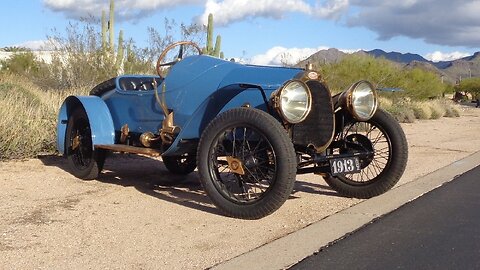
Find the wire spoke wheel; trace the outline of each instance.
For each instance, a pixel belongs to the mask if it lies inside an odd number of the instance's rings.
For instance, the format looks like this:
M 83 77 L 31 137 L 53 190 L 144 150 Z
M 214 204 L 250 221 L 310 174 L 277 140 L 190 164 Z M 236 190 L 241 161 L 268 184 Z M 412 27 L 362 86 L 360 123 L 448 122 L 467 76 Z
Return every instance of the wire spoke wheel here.
M 292 143 L 285 130 L 277 120 L 265 112 L 250 108 L 236 108 L 225 112 L 214 118 L 202 133 L 197 152 L 198 166 L 202 184 L 207 194 L 216 206 L 229 216 L 247 219 L 258 219 L 273 213 L 285 202 L 292 191 L 296 173 L 296 157 Z
M 71 114 L 68 121 L 66 135 L 66 145 L 65 145 L 67 160 L 72 174 L 77 177 L 83 179 L 93 179 L 97 177 L 103 167 L 106 156 L 106 150 L 93 150 L 92 133 L 88 118 L 82 107 L 77 107 Z
M 259 200 L 269 189 L 275 183 L 276 161 L 276 155 L 272 146 L 263 134 L 257 130 L 251 127 L 235 127 L 227 128 L 227 129 L 217 136 L 212 147 L 210 159 L 211 161 L 210 169 L 214 184 L 221 193 L 227 198 L 238 203 L 253 203 Z M 244 169 L 244 174 L 237 174 L 228 164 L 227 157 L 232 157 L 241 161 Z
M 359 173 L 349 174 L 345 174 L 344 177 L 352 182 L 352 184 L 368 184 L 368 182 L 373 181 L 383 172 L 391 160 L 392 156 L 391 152 L 392 146 L 387 133 L 379 126 L 375 123 L 363 122 L 355 122 L 347 126 L 344 130 L 345 138 L 352 135 L 359 136 L 357 135 L 363 136 L 368 139 L 371 145 L 371 150 L 373 150 L 373 156 L 367 160 L 362 162 L 362 169 Z
M 90 127 L 86 119 L 78 119 L 78 121 L 73 124 L 72 133 L 70 137 L 70 148 L 69 146 L 70 153 L 69 153 L 72 157 L 73 163 L 75 167 L 81 170 L 87 168 L 93 161 L 93 148 L 91 140 L 91 134 Z
M 382 194 L 392 188 L 400 179 L 405 169 L 408 157 L 408 146 L 405 135 L 401 127 L 395 119 L 385 111 L 378 109 L 374 116 L 366 122 L 353 122 L 346 125 L 343 131 L 337 135 L 336 140 L 354 138 L 362 146 L 360 151 L 368 151 L 374 153 L 360 160 L 361 169 L 359 173 L 338 175 L 334 176 L 328 175 L 324 177 L 329 186 L 341 194 L 349 197 L 364 198 L 368 198 Z M 359 149 L 347 149 L 347 151 L 359 151 Z

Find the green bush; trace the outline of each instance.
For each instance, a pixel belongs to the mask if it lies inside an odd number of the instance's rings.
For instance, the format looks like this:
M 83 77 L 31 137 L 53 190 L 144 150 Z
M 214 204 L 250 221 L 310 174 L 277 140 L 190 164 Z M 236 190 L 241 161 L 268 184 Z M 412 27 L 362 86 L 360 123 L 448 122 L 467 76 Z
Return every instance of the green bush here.
M 22 51 L 15 51 L 11 57 L 0 62 L 0 66 L 2 71 L 10 73 L 15 74 L 23 75 L 34 74 L 38 72 L 40 67 L 35 55 L 29 50 Z
M 392 98 L 399 98 L 408 97 L 415 100 L 425 100 L 429 98 L 442 96 L 446 91 L 450 91 L 452 87 L 447 84 L 442 84 L 441 79 L 434 73 L 417 68 L 407 69 L 399 65 L 386 60 L 382 58 L 376 58 L 366 55 L 347 55 L 340 62 L 331 64 L 313 63 L 320 67 L 321 71 L 327 81 L 329 86 L 335 93 L 343 90 L 353 83 L 360 80 L 367 80 L 377 87 L 382 87 L 401 88 L 404 92 L 388 93 L 383 94 Z

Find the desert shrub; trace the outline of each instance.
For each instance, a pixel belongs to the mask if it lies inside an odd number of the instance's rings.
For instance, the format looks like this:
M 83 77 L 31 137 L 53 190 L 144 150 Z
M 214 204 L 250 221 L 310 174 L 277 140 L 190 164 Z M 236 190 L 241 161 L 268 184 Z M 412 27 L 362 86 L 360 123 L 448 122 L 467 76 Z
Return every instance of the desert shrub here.
M 363 55 L 348 55 L 341 60 L 340 62 L 331 64 L 323 65 L 316 63 L 317 66 L 321 66 L 321 72 L 325 77 L 330 88 L 334 92 L 342 91 L 353 83 L 360 80 L 368 80 L 375 85 L 378 85 L 392 87 L 398 85 L 398 78 L 400 78 L 399 74 L 401 70 L 391 62 L 384 59 L 377 59 L 371 56 Z
M 118 40 L 114 50 L 102 43 L 100 28 L 99 22 L 92 18 L 87 18 L 75 23 L 70 23 L 64 33 L 54 32 L 47 38 L 50 42 L 49 46 L 53 52 L 51 63 L 39 63 L 38 75 L 34 79 L 36 83 L 44 89 L 91 88 L 101 82 L 121 74 L 156 74 L 154 64 L 158 57 L 165 47 L 179 36 L 187 40 L 202 40 L 198 37 L 205 35 L 203 27 L 193 25 L 178 24 L 173 20 L 165 19 L 165 32 L 161 34 L 153 28 L 148 28 L 148 46 L 142 48 L 137 46 L 132 39 L 123 42 L 123 34 L 118 36 Z
M 0 81 L 0 123 L 0 160 L 11 159 L 20 159 L 34 157 L 41 153 L 53 154 L 56 150 L 56 126 L 58 110 L 65 97 L 71 94 L 84 94 L 89 90 L 85 89 L 75 89 L 75 91 L 44 91 L 27 79 L 17 75 L 5 75 Z
M 412 108 L 408 106 L 402 105 L 395 105 L 391 107 L 389 111 L 394 117 L 398 122 L 405 123 L 411 123 L 415 122 L 415 116 Z
M 438 100 L 439 103 L 443 106 L 445 111 L 444 113 L 444 117 L 460 117 L 460 111 L 457 104 L 456 104 L 450 100 Z
M 460 117 L 460 112 L 456 107 L 450 106 L 446 108 L 446 111 L 444 117 Z
M 379 106 L 384 109 L 388 111 L 390 111 L 390 110 L 393 105 L 393 101 L 391 99 L 381 96 L 379 98 Z
M 398 85 L 406 91 L 402 94 L 411 98 L 415 100 L 425 100 L 429 98 L 437 97 L 441 97 L 444 92 L 447 91 L 447 84 L 442 84 L 439 76 L 431 72 L 418 68 L 412 69 L 403 70 L 401 76 L 403 77 L 400 81 L 400 85 Z
M 467 78 L 462 80 L 459 85 L 458 84 L 455 88 L 456 91 L 466 92 L 464 93 L 469 93 L 474 97 L 478 97 L 480 94 L 480 77 L 475 77 L 471 78 Z
M 25 49 L 26 50 L 22 50 L 14 51 L 13 55 L 10 58 L 0 61 L 0 70 L 4 72 L 15 74 L 23 75 L 34 74 L 38 72 L 40 67 L 39 63 L 35 55 L 29 50 Z
M 430 101 L 429 104 L 431 111 L 431 118 L 429 119 L 438 119 L 444 116 L 445 112 L 445 108 L 443 107 L 441 103 L 434 101 Z
M 382 58 L 376 58 L 366 55 L 346 55 L 342 60 L 337 63 L 329 64 L 313 63 L 319 66 L 330 87 L 335 93 L 343 90 L 351 84 L 360 80 L 369 80 L 375 87 L 399 88 L 405 91 L 393 93 L 384 93 L 396 98 L 408 97 L 415 100 L 425 100 L 429 98 L 442 96 L 446 91 L 450 91 L 452 87 L 447 84 L 442 84 L 441 80 L 437 74 L 418 68 L 408 69 L 404 68 L 400 65 L 396 64 Z
M 416 102 L 412 104 L 412 109 L 414 113 L 416 119 L 430 119 L 432 113 L 430 108 L 426 102 Z

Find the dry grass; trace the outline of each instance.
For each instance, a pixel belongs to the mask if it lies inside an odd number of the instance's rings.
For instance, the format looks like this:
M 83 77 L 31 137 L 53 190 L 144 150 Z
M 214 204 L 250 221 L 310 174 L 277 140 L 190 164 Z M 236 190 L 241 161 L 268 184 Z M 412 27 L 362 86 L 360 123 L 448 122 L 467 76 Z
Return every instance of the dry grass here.
M 400 122 L 411 123 L 418 119 L 438 119 L 442 117 L 460 117 L 460 110 L 458 106 L 450 100 L 442 99 L 438 99 L 426 101 L 415 101 L 403 100 L 394 103 L 385 98 L 380 98 L 380 105 L 385 109 L 394 115 L 395 118 Z
M 85 94 L 86 90 L 72 91 L 43 91 L 34 85 L 27 79 L 18 76 L 4 75 L 0 80 L 0 160 L 11 159 L 20 159 L 33 157 L 41 153 L 54 153 L 56 148 L 56 126 L 58 110 L 61 104 L 66 97 L 76 92 L 80 94 Z
M 423 101 L 421 102 L 416 102 L 412 104 L 412 108 L 416 119 L 430 119 L 432 114 L 432 111 L 428 103 L 428 102 Z

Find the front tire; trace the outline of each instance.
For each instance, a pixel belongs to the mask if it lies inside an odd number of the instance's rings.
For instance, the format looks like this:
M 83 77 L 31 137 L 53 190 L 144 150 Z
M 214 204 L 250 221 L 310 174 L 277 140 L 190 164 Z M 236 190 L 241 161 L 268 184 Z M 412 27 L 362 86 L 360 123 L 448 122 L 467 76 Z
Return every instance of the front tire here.
M 83 108 L 81 107 L 76 107 L 69 117 L 67 123 L 65 148 L 66 150 L 67 162 L 70 168 L 71 173 L 78 178 L 86 180 L 89 180 L 97 178 L 103 167 L 106 157 L 106 151 L 101 149 L 95 150 L 93 149 L 93 145 L 90 126 L 88 118 Z
M 358 135 L 363 136 L 369 139 L 373 148 L 374 154 L 371 161 L 363 167 L 359 173 L 334 176 L 330 175 L 324 177 L 329 186 L 341 194 L 348 197 L 363 198 L 370 198 L 384 193 L 393 187 L 399 180 L 403 174 L 407 163 L 408 155 L 408 144 L 404 133 L 401 127 L 395 119 L 388 113 L 380 109 L 378 109 L 374 116 L 367 122 L 352 122 L 346 125 L 343 131 L 345 137 Z
M 221 114 L 211 121 L 204 131 L 199 142 L 197 157 L 201 182 L 207 194 L 216 206 L 228 216 L 245 219 L 258 219 L 266 216 L 274 212 L 287 200 L 293 189 L 296 173 L 296 157 L 292 143 L 285 130 L 278 121 L 268 114 L 260 110 L 248 108 L 235 108 Z

